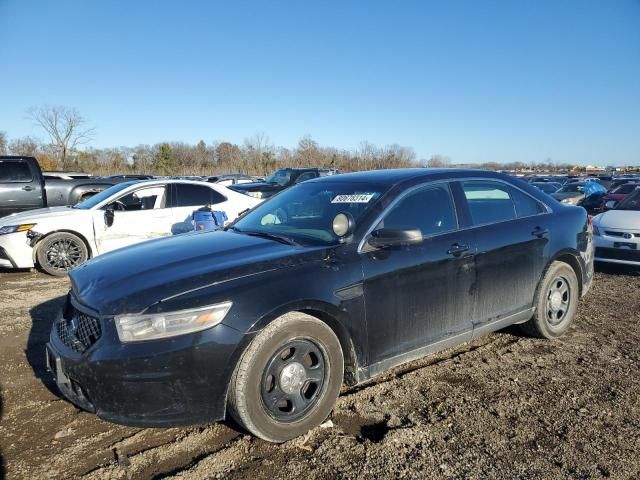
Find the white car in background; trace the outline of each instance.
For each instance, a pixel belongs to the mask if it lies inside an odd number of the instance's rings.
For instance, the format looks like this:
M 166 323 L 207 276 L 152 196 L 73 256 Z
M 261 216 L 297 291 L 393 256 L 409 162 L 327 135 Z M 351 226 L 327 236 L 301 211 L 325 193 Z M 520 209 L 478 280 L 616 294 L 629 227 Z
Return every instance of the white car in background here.
M 595 247 L 595 261 L 640 266 L 640 188 L 636 188 L 636 190 L 614 206 L 612 202 L 606 202 L 609 210 L 594 217 L 592 221 Z
M 0 219 L 0 267 L 11 268 L 33 268 L 36 264 L 51 275 L 63 275 L 88 259 L 119 248 L 155 238 L 193 231 L 192 212 L 206 205 L 211 205 L 212 210 L 225 212 L 229 221 L 234 220 L 240 213 L 257 205 L 260 200 L 233 191 L 221 185 L 195 181 L 165 179 L 127 182 L 117 184 L 72 207 L 52 207 L 14 214 Z

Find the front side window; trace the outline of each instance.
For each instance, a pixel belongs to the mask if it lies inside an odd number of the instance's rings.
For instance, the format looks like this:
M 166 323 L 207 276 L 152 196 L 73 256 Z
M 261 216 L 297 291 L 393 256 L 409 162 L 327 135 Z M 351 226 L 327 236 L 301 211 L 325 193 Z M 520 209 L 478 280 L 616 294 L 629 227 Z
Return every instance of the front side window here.
M 266 180 L 267 183 L 274 183 L 280 185 L 286 185 L 290 183 L 291 177 L 291 170 L 287 169 L 282 169 L 275 172 L 270 176 Z
M 410 229 L 419 229 L 424 236 L 430 236 L 454 230 L 458 227 L 453 201 L 447 184 L 442 184 L 421 188 L 408 194 L 393 207 L 376 228 L 395 229 L 401 230 Z
M 295 181 L 295 183 L 301 183 L 307 180 L 309 180 L 317 177 L 317 174 L 314 172 L 305 172 L 300 175 Z
M 177 207 L 190 207 L 212 205 L 224 202 L 226 199 L 224 196 L 213 189 L 205 185 L 181 184 L 174 184 L 176 197 L 175 202 Z
M 163 185 L 157 187 L 143 188 L 130 193 L 116 200 L 113 205 L 116 210 L 123 211 L 135 211 L 150 210 L 164 208 L 166 198 L 165 193 L 166 189 Z
M 12 183 L 17 182 L 25 183 L 33 181 L 33 177 L 27 163 L 16 161 L 0 161 L 0 182 Z

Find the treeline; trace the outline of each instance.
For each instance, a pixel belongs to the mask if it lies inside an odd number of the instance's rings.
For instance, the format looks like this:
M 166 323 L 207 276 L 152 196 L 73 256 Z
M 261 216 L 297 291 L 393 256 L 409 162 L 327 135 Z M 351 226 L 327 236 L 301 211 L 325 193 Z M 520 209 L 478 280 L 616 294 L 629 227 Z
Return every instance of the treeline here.
M 384 168 L 461 166 L 497 170 L 522 171 L 529 170 L 550 172 L 575 170 L 574 165 L 545 162 L 530 164 L 519 162 L 502 164 L 495 162 L 476 164 L 454 164 L 447 156 L 435 155 L 427 159 L 418 159 L 411 148 L 394 144 L 382 148 L 364 141 L 355 151 L 322 146 L 310 137 L 303 137 L 294 149 L 272 146 L 264 135 L 255 135 L 240 145 L 228 142 L 210 142 L 201 141 L 194 145 L 181 142 L 166 142 L 150 145 L 96 149 L 72 150 L 62 159 L 54 145 L 45 143 L 31 137 L 18 138 L 10 140 L 0 131 L 0 154 L 35 156 L 44 170 L 80 171 L 99 175 L 131 173 L 162 175 L 213 175 L 223 173 L 241 173 L 264 176 L 279 168 L 313 166 L 337 169 L 344 172 Z

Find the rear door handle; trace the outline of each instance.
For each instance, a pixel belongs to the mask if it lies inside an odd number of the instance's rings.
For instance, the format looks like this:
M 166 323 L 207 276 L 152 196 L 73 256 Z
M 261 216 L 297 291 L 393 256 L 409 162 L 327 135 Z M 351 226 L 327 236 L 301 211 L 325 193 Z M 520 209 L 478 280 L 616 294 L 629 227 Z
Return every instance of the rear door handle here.
M 538 227 L 536 227 L 531 233 L 532 235 L 540 238 L 545 236 L 549 234 L 549 230 L 544 228 Z
M 32 186 L 27 185 L 27 186 L 22 187 L 22 190 L 26 191 L 30 191 L 34 190 Z
M 469 250 L 469 246 L 467 245 L 463 245 L 456 243 L 455 243 L 447 250 L 447 254 L 457 256 Z

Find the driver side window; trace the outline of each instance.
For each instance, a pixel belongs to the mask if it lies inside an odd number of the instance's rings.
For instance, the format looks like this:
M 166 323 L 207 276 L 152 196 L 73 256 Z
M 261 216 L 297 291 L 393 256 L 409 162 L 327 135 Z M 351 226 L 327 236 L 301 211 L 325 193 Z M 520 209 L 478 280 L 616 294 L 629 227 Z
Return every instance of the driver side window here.
M 111 204 L 116 211 L 137 211 L 158 209 L 165 208 L 166 198 L 165 194 L 166 190 L 164 186 L 157 187 L 143 188 L 130 193 L 120 198 Z
M 455 230 L 458 226 L 454 205 L 448 185 L 440 184 L 421 188 L 409 194 L 400 200 L 388 213 L 376 228 L 394 229 L 402 230 L 419 228 L 423 236 L 430 236 Z

